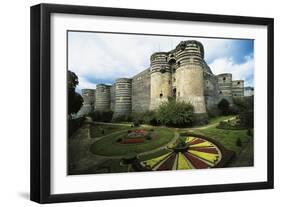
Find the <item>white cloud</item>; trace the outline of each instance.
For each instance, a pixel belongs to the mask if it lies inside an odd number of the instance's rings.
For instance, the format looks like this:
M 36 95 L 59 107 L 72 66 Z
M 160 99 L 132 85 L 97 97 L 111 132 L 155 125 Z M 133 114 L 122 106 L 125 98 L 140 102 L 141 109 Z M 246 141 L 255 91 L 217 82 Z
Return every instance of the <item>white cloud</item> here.
M 242 70 L 236 68 L 234 62 L 229 59 L 225 58 L 231 51 L 231 40 L 220 39 L 196 38 L 179 37 L 159 36 L 137 35 L 131 35 L 104 33 L 74 32 L 70 32 L 68 37 L 69 43 L 69 69 L 76 73 L 78 75 L 80 83 L 78 87 L 80 88 L 87 87 L 93 87 L 99 83 L 106 83 L 111 82 L 120 77 L 131 77 L 144 70 L 150 65 L 150 57 L 152 53 L 160 51 L 169 51 L 174 48 L 182 41 L 193 39 L 199 40 L 204 45 L 205 53 L 205 58 L 209 64 L 211 61 L 211 68 L 215 74 L 217 71 L 226 72 L 233 68 L 237 69 L 235 72 L 236 77 Z M 243 63 L 242 67 L 246 67 Z
M 94 89 L 96 88 L 96 84 L 90 82 L 83 77 L 80 77 L 79 79 L 79 83 L 77 87 L 78 92 L 79 91 L 84 88 L 90 89 Z
M 214 74 L 227 73 L 232 73 L 232 76 L 233 80 L 244 80 L 245 82 L 245 86 L 252 86 L 253 84 L 254 61 L 253 57 L 247 56 L 246 56 L 245 58 L 245 62 L 238 64 L 233 61 L 233 59 L 229 58 L 220 58 L 216 59 L 210 64 L 209 65 L 211 68 Z

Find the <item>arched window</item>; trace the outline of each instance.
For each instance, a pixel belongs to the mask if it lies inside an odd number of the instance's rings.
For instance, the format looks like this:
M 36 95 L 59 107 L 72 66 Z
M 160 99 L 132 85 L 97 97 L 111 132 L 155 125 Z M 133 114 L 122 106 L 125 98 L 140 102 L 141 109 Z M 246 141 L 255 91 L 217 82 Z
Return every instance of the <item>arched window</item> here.
M 163 93 L 161 91 L 160 96 L 161 99 L 163 97 Z

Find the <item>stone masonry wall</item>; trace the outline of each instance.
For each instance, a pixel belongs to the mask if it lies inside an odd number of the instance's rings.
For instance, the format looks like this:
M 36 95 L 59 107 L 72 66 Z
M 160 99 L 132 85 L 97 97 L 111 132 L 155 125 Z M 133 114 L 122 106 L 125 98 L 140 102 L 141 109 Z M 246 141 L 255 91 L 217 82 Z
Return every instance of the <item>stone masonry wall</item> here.
M 149 68 L 134 76 L 132 79 L 132 112 L 144 112 L 148 110 L 149 110 L 150 100 L 150 68 Z

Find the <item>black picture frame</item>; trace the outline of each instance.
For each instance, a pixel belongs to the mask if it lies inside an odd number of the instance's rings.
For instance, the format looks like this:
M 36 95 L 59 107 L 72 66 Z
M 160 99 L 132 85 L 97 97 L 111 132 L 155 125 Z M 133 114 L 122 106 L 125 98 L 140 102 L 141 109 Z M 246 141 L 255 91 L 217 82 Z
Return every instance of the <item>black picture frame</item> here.
M 152 196 L 159 196 L 187 194 L 234 191 L 262 189 L 271 189 L 274 185 L 274 149 L 273 145 L 274 127 L 274 111 L 273 107 L 274 93 L 273 72 L 274 58 L 274 20 L 270 18 L 205 14 L 161 11 L 143 10 L 81 6 L 46 4 L 40 4 L 31 7 L 31 35 L 30 39 L 31 43 L 31 139 L 31 167 L 30 184 L 31 200 L 36 202 L 43 203 L 95 200 L 110 199 L 128 198 Z M 82 193 L 66 194 L 51 194 L 50 177 L 51 162 L 50 157 L 50 151 L 51 145 L 50 141 L 51 119 L 50 106 L 51 95 L 50 48 L 50 15 L 53 13 L 60 13 L 122 17 L 145 18 L 168 20 L 176 20 L 200 22 L 213 23 L 226 23 L 256 25 L 262 25 L 267 26 L 267 44 L 268 42 L 267 55 L 268 60 L 267 71 L 268 80 L 267 91 L 268 95 L 267 100 L 267 111 L 268 115 L 267 120 L 267 181 L 259 182 L 196 186 L 186 187 L 176 187 L 145 189 Z

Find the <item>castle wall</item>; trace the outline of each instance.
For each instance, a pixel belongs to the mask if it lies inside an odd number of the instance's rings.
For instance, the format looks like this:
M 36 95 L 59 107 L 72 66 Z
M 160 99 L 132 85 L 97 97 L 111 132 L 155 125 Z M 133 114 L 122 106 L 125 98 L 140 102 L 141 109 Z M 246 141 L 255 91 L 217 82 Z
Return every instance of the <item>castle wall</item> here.
M 132 112 L 137 113 L 139 113 L 144 112 L 149 110 L 150 100 L 150 68 L 147 69 L 136 75 L 132 78 Z
M 203 73 L 204 79 L 204 96 L 215 96 L 215 97 L 219 95 L 219 90 L 218 79 L 215 75 L 205 72 Z
M 204 77 L 204 92 L 206 107 L 208 114 L 215 116 L 219 114 L 219 109 L 218 111 L 217 105 L 219 97 L 219 91 L 218 78 L 214 75 L 210 73 L 206 72 L 203 73 Z

